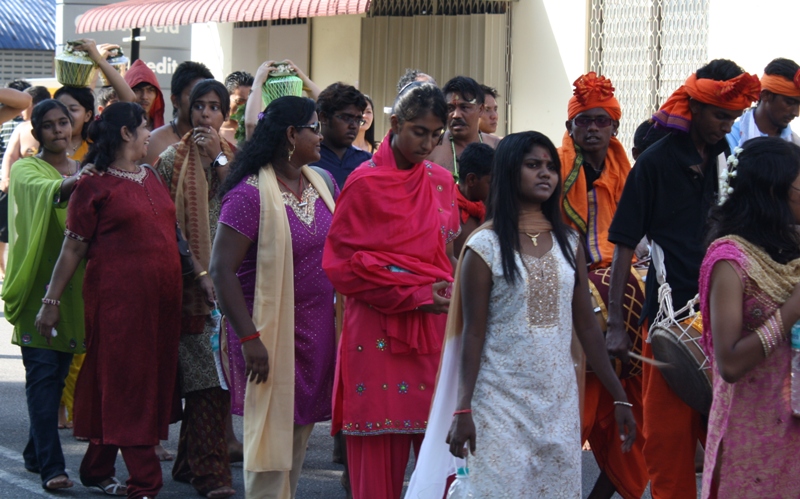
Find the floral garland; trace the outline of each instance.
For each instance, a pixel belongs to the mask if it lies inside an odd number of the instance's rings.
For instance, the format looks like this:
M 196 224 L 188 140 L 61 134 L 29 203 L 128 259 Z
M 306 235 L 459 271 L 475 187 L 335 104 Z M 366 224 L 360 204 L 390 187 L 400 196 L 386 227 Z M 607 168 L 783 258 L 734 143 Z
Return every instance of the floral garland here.
M 721 168 L 718 175 L 719 189 L 718 204 L 721 205 L 725 203 L 730 195 L 734 193 L 734 189 L 730 184 L 731 180 L 737 176 L 736 167 L 737 169 L 739 163 L 738 156 L 743 150 L 741 147 L 736 147 L 731 155 L 727 159 L 725 166 Z

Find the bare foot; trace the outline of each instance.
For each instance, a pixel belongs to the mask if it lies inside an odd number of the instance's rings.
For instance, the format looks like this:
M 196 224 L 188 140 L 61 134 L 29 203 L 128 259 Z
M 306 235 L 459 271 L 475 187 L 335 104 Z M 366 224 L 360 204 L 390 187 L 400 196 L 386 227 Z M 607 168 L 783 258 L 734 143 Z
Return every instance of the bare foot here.
M 243 461 L 243 443 L 236 441 L 232 442 L 228 442 L 229 459 L 231 463 L 238 463 Z
M 230 487 L 221 487 L 207 493 L 206 496 L 209 499 L 220 499 L 230 497 L 236 494 L 234 489 Z
M 174 461 L 174 455 L 169 452 L 159 443 L 155 447 L 155 451 L 161 462 L 162 461 Z
M 58 429 L 70 429 L 74 426 L 69 422 L 67 418 L 67 413 L 66 408 L 63 404 L 59 406 L 58 413 Z
M 47 481 L 45 485 L 45 489 L 49 491 L 69 488 L 73 487 L 74 483 L 65 475 L 59 475 Z

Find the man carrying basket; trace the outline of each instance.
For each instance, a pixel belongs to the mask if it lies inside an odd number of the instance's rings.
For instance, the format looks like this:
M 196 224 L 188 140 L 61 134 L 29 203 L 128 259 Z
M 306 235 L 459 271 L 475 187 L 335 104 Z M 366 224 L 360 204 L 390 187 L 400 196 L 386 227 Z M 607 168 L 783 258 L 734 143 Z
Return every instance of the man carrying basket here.
M 757 77 L 746 73 L 730 60 L 714 60 L 689 77 L 684 84 L 670 96 L 653 118 L 659 126 L 669 128 L 671 133 L 642 153 L 628 179 L 608 234 L 608 240 L 616 245 L 611 270 L 610 296 L 607 341 L 609 352 L 627 362 L 630 340 L 626 332 L 622 303 L 635 246 L 646 235 L 663 250 L 666 279 L 672 290 L 672 301 L 679 309 L 697 294 L 699 270 L 705 251 L 703 236 L 708 210 L 716 203 L 718 155 L 730 153 L 725 138 L 734 122 L 759 96 L 760 87 Z M 651 492 L 654 499 L 697 496 L 694 457 L 697 439 L 705 439 L 705 425 L 700 413 L 690 407 L 671 389 L 660 371 L 648 365 L 643 365 L 644 456 L 651 483 Z M 650 325 L 659 311 L 658 283 L 655 268 L 651 265 L 646 283 L 646 299 L 643 313 Z M 645 342 L 642 355 L 653 358 L 651 345 Z

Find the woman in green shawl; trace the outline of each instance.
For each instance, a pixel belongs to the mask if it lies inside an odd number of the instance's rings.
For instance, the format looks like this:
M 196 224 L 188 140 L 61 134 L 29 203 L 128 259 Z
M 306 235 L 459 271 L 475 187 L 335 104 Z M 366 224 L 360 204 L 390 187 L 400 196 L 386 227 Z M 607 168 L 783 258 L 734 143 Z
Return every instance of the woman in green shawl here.
M 35 156 L 19 160 L 14 165 L 9 187 L 9 254 L 6 276 L 1 295 L 5 303 L 5 317 L 14 327 L 12 343 L 20 346 L 26 373 L 26 392 L 30 424 L 29 441 L 23 453 L 26 470 L 40 474 L 45 490 L 68 488 L 73 485 L 67 475 L 57 427 L 57 414 L 63 386 L 73 355 L 85 352 L 84 337 L 84 311 L 82 295 L 83 265 L 75 274 L 61 300 L 62 318 L 54 338 L 45 338 L 38 333 L 34 323 L 62 245 L 66 228 L 67 202 L 82 174 L 93 174 L 92 168 L 80 170 L 79 162 L 68 158 L 69 142 L 72 130 L 72 118 L 65 106 L 56 100 L 44 100 L 33 109 L 31 118 L 34 137 L 41 143 L 40 152 Z

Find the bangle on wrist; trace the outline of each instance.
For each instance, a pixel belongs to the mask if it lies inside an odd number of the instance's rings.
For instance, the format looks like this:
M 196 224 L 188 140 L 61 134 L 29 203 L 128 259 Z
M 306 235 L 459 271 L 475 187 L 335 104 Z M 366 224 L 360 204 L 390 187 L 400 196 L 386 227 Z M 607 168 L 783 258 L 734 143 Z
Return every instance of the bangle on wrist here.
M 257 332 L 251 335 L 240 338 L 239 337 L 240 344 L 242 344 L 249 341 L 254 340 L 260 337 L 260 332 L 257 331 Z
M 60 306 L 60 300 L 53 299 L 47 298 L 42 298 L 42 303 L 48 305 Z
M 205 276 L 208 275 L 208 272 L 204 270 L 195 276 L 194 280 L 196 281 Z
M 633 404 L 625 401 L 614 401 L 614 405 L 620 405 L 625 406 L 631 408 L 633 407 Z
M 471 414 L 473 410 L 469 409 L 463 409 L 461 410 L 457 410 L 453 413 L 453 417 L 454 416 L 461 414 Z

